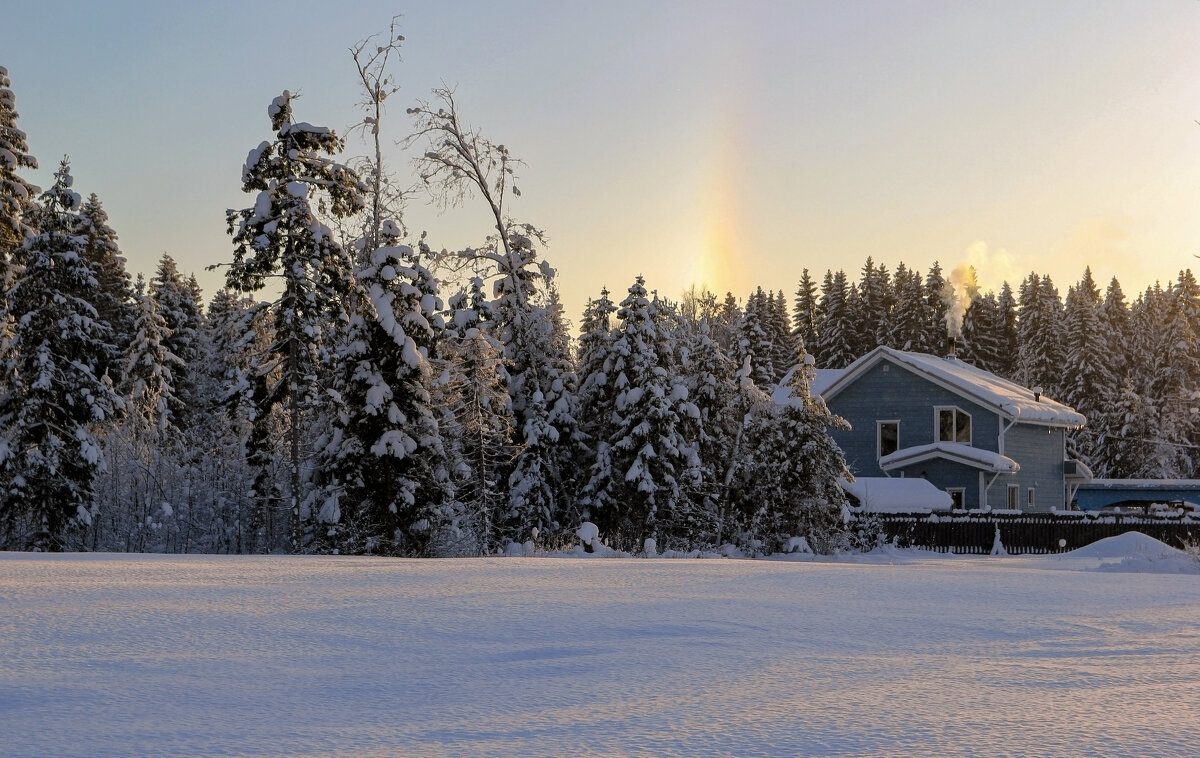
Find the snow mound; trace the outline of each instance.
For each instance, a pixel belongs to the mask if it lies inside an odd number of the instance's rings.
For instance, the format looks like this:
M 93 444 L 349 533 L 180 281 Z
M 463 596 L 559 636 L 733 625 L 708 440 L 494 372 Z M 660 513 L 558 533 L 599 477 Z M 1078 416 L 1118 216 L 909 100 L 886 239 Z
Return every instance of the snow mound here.
M 1200 559 L 1140 532 L 1132 531 L 1116 536 L 1103 539 L 1084 547 L 1064 554 L 1065 558 L 1087 558 L 1100 560 L 1099 570 L 1152 573 L 1200 573 Z

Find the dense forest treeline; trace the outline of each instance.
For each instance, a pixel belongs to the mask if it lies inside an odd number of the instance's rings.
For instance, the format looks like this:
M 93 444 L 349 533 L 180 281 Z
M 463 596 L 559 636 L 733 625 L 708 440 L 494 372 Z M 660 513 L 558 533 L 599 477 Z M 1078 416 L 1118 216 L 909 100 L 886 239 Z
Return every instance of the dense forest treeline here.
M 649 291 L 640 276 L 621 294 L 600 290 L 584 311 L 573 339 L 537 229 L 509 212 L 519 160 L 462 121 L 451 90 L 409 108 L 420 182 L 442 202 L 465 198 L 483 208 L 494 232 L 475 249 L 437 252 L 425 237 L 403 243 L 402 202 L 381 147 L 382 101 L 396 90 L 386 68 L 401 39 L 393 28 L 388 39 L 356 47 L 370 156 L 339 163 L 344 143 L 334 131 L 296 120 L 287 91 L 269 105 L 270 138 L 249 152 L 242 172 L 248 207 L 229 211 L 226 221 L 233 245 L 224 287 L 205 304 L 196 282 L 165 254 L 150 279 L 132 279 L 99 198 L 77 193 L 65 158 L 44 193 L 19 176 L 37 165 L 20 130 L 7 71 L 0 69 L 0 248 L 3 264 L 0 334 L 0 548 L 242 553 L 287 551 L 403 555 L 472 555 L 568 544 L 582 521 L 591 520 L 613 548 L 691 550 L 732 544 L 752 554 L 791 549 L 799 537 L 823 553 L 868 540 L 843 519 L 845 461 L 827 431 L 844 423 L 808 392 L 816 367 L 841 367 L 879 344 L 939 353 L 951 329 L 961 357 L 1070 403 L 1090 418 L 1071 443 L 1100 476 L 1192 476 L 1200 291 L 1190 272 L 1127 303 L 1115 279 L 1102 296 L 1089 273 L 1061 299 L 1050 278 L 1031 274 L 1018 288 L 980 294 L 967 276 L 880 267 L 869 258 L 856 280 L 830 270 L 819 284 L 805 271 L 794 297 L 758 290 L 743 300 L 695 291 L 674 302 Z

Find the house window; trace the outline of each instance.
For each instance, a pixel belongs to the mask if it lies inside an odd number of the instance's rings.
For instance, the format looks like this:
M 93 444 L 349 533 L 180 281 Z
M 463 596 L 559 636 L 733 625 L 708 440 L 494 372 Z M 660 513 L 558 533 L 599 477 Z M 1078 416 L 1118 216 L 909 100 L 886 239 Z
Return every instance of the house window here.
M 1035 505 L 1035 488 L 1031 487 L 1027 489 L 1027 505 L 1031 508 Z
M 1007 488 L 1007 508 L 1010 510 L 1016 510 L 1020 508 L 1019 499 L 1019 485 L 1009 485 Z
M 965 508 L 965 488 L 949 488 L 945 491 L 951 496 L 953 510 L 961 510 Z
M 899 421 L 877 421 L 877 441 L 878 457 L 882 458 L 899 450 Z
M 955 407 L 935 407 L 937 430 L 937 441 L 942 442 L 953 442 L 971 445 L 971 415 Z

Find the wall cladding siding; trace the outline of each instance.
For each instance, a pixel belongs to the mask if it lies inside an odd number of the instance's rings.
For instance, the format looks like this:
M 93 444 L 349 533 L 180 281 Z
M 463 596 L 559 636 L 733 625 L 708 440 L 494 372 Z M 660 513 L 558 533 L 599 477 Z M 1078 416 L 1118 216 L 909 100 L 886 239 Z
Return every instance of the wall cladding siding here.
M 997 414 L 885 358 L 828 401 L 830 409 L 850 422 L 852 430 L 831 432 L 844 452 L 851 471 L 858 476 L 887 476 L 879 467 L 877 453 L 877 420 L 899 420 L 899 446 L 905 448 L 933 443 L 936 435 L 934 406 L 956 406 L 971 415 L 973 447 L 999 453 L 1000 420 Z M 1014 483 L 1020 487 L 1020 507 L 1026 508 L 1026 489 L 1035 486 L 1035 509 L 1063 508 L 1064 492 L 1062 472 L 1063 430 L 1037 426 L 1016 424 L 1005 433 L 1004 454 L 1018 462 L 1022 469 L 1016 476 L 998 476 L 987 491 L 987 505 L 994 509 L 1007 508 L 1007 485 Z M 964 487 L 967 508 L 980 508 L 978 470 L 959 464 L 937 461 L 929 461 L 905 469 L 904 476 L 924 475 L 939 488 Z M 992 480 L 992 474 L 985 474 L 987 482 Z
M 1019 462 L 1021 469 L 1012 479 L 1020 486 L 1020 507 L 1025 510 L 1048 511 L 1052 508 L 1063 509 L 1065 504 L 1065 490 L 1063 474 L 1064 444 L 1064 433 L 1063 429 L 1021 424 L 1016 424 L 1005 433 L 1004 454 Z M 1035 503 L 1031 508 L 1027 502 L 1027 489 L 1031 487 L 1035 488 Z

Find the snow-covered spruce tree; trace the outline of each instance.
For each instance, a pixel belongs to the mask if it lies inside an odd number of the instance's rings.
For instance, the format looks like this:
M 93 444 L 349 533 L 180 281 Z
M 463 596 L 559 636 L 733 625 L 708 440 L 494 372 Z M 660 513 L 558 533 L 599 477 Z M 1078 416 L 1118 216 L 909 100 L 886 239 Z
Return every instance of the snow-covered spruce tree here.
M 341 150 L 343 142 L 331 129 L 293 121 L 292 95 L 286 90 L 267 108 L 276 140 L 262 143 L 248 154 L 243 170 L 243 191 L 257 194 L 253 207 L 227 212 L 228 230 L 234 242 L 234 259 L 227 272 L 227 287 L 242 292 L 260 291 L 269 279 L 280 279 L 278 298 L 270 305 L 276 339 L 261 373 L 279 370 L 278 378 L 258 400 L 260 419 L 282 403 L 286 409 L 289 478 L 287 497 L 290 504 L 290 550 L 298 552 L 303 548 L 302 498 L 302 468 L 306 413 L 318 388 L 319 366 L 316 352 L 327 323 L 342 311 L 341 295 L 349 290 L 350 262 L 312 205 L 319 203 L 335 217 L 345 217 L 362 210 L 364 185 L 353 171 L 330 158 Z
M 519 451 L 508 479 L 509 507 L 503 522 L 506 534 L 516 542 L 525 542 L 536 532 L 547 539 L 575 519 L 564 511 L 570 507 L 570 462 L 578 451 L 574 401 L 575 382 L 561 309 L 553 296 L 554 269 L 538 258 L 536 244 L 545 240 L 541 232 L 532 225 L 515 221 L 507 211 L 508 197 L 521 195 L 514 183 L 517 161 L 504 145 L 495 143 L 461 122 L 453 92 L 443 88 L 434 90 L 435 103 L 421 102 L 407 111 L 416 119 L 416 130 L 407 142 L 427 142 L 427 148 L 421 160 L 421 178 L 442 203 L 456 203 L 469 194 L 479 194 L 489 210 L 495 232 L 481 248 L 463 251 L 473 267 L 492 281 L 493 293 L 489 329 L 502 346 L 516 428 Z
M 450 299 L 450 323 L 439 345 L 438 354 L 442 372 L 433 392 L 434 404 L 444 410 L 442 425 L 449 458 L 454 464 L 454 488 L 459 517 L 458 529 L 460 553 L 491 554 L 504 547 L 499 521 L 508 507 L 503 478 L 511 468 L 516 451 L 513 441 L 515 432 L 502 347 L 485 326 L 491 315 L 482 279 L 472 276 L 468 288 Z
M 1040 387 L 1045 394 L 1052 397 L 1062 397 L 1060 384 L 1064 353 L 1062 345 L 1062 303 L 1056 289 L 1048 276 L 1039 277 L 1036 273 L 1031 273 L 1021 284 L 1018 318 L 1020 345 L 1018 360 L 1018 376 L 1021 383 L 1030 388 Z
M 774 364 L 773 336 L 770 321 L 772 298 L 759 287 L 746 300 L 741 321 L 738 326 L 740 337 L 736 357 L 739 362 L 750 356 L 753 370 L 752 379 L 760 388 L 768 389 L 781 377 L 785 369 Z
M 1179 271 L 1177 280 L 1165 297 L 1166 317 L 1162 327 L 1161 348 L 1153 354 L 1153 379 L 1150 385 L 1150 394 L 1159 410 L 1159 427 L 1157 435 L 1161 440 L 1174 446 L 1174 461 L 1166 469 L 1174 472 L 1171 476 L 1189 478 L 1196 475 L 1196 463 L 1194 451 L 1190 446 L 1196 442 L 1200 427 L 1196 409 L 1200 404 L 1200 286 L 1190 270 Z
M 687 490 L 699 484 L 700 462 L 687 427 L 695 424 L 698 413 L 671 361 L 673 349 L 658 327 L 655 308 L 639 275 L 617 313 L 619 323 L 604 368 L 613 390 L 611 408 L 595 407 L 593 413 L 607 420 L 606 428 L 598 432 L 596 460 L 583 496 L 589 516 L 616 547 L 638 551 L 647 537 L 670 549 L 686 549 L 705 539 L 707 527 Z
M 170 550 L 175 511 L 172 505 L 180 472 L 184 469 L 182 443 L 173 421 L 174 373 L 183 363 L 166 346 L 167 328 L 154 299 L 144 291 L 144 283 L 139 276 L 138 313 L 123 361 L 117 372 L 123 379 L 118 388 L 128 410 L 120 422 L 106 428 L 103 442 L 109 471 L 96 482 L 100 515 L 93 521 L 92 542 L 93 549 L 141 552 Z
M 605 286 L 597 299 L 589 299 L 582 316 L 577 351 L 576 371 L 579 378 L 578 403 L 579 428 L 586 442 L 587 454 L 584 463 L 589 469 L 594 460 L 597 440 L 607 436 L 610 413 L 615 399 L 615 390 L 607 369 L 614 338 L 614 315 L 617 309 L 611 300 L 609 291 Z
M 34 199 L 40 192 L 39 188 L 22 179 L 17 172 L 21 168 L 38 169 L 37 159 L 28 153 L 26 134 L 17 127 L 18 112 L 7 69 L 0 66 L 0 291 L 8 287 L 9 262 L 16 248 L 20 246 L 25 238 L 35 233 L 27 218 L 34 207 Z
M 812 359 L 801 355 L 801 363 L 793 369 L 774 395 L 772 407 L 758 407 L 748 422 L 745 461 L 739 472 L 737 491 L 744 525 L 742 539 L 746 549 L 768 553 L 786 550 L 791 537 L 804 537 L 815 552 L 830 553 L 849 546 L 849 530 L 841 517 L 846 498 L 838 484 L 838 478 L 851 478 L 842 452 L 827 430 L 849 428 L 845 421 L 828 410 L 823 401 L 811 395 L 809 387 L 814 375 Z
M 989 292 L 974 299 L 964 314 L 962 329 L 963 346 L 960 352 L 959 357 L 982 369 L 998 373 L 1005 364 L 1002 345 L 1003 333 L 1003 316 L 995 293 Z
M 1090 466 L 1095 468 L 1102 457 L 1097 432 L 1107 427 L 1104 417 L 1117 401 L 1121 391 L 1120 382 L 1110 368 L 1108 349 L 1110 341 L 1099 314 L 1100 294 L 1088 268 L 1080 282 L 1068 290 L 1064 311 L 1065 364 L 1061 368 L 1065 402 L 1088 419 L 1087 428 L 1070 433 L 1068 443 L 1070 448 Z
M 893 300 L 891 277 L 884 265 L 876 266 L 869 255 L 862 269 L 858 287 L 859 299 L 859 307 L 856 314 L 857 322 L 855 330 L 854 352 L 856 356 L 864 355 L 880 344 L 886 344 L 889 334 L 889 326 Z M 795 351 L 788 358 L 794 359 Z M 792 360 L 786 364 L 790 367 Z
M 268 377 L 258 371 L 261 360 L 274 340 L 267 305 L 223 288 L 214 295 L 207 308 L 202 354 L 208 356 L 207 367 L 200 380 L 207 413 L 203 428 L 208 454 L 199 461 L 207 472 L 214 519 L 210 535 L 215 552 L 234 553 L 267 552 L 278 542 L 270 525 L 274 511 L 270 500 L 253 493 L 270 491 L 278 458 L 269 442 L 280 437 L 275 428 L 277 419 L 274 413 L 260 418 L 260 399 L 267 395 Z
M 994 371 L 1004 378 L 1017 379 L 1020 347 L 1020 334 L 1018 324 L 1017 302 L 1011 286 L 1006 281 L 1002 286 L 997 302 L 1000 315 L 1000 346 L 997 365 Z
M 924 345 L 927 350 L 935 353 L 941 353 L 945 348 L 947 337 L 947 323 L 946 319 L 948 309 L 944 293 L 947 282 L 939 262 L 935 261 L 926 276 L 924 285 L 927 308 L 926 312 L 930 320 L 926 325 L 926 332 Z
M 929 334 L 928 325 L 933 318 L 919 271 L 910 270 L 902 263 L 897 268 L 894 278 L 895 303 L 886 341 L 888 345 L 898 349 L 920 352 L 930 352 L 935 349 L 929 342 Z
M 14 331 L 3 348 L 0 405 L 0 534 L 7 548 L 59 549 L 78 545 L 79 526 L 89 524 L 95 515 L 94 479 L 104 462 L 93 430 L 97 424 L 108 423 L 122 404 L 109 383 L 96 372 L 111 349 L 107 327 L 99 321 L 94 305 L 98 283 L 83 256 L 84 238 L 78 235 L 80 196 L 73 191 L 68 161 L 64 159 L 55 175 L 55 183 L 42 197 L 37 219 L 38 234 L 26 237 L 14 254 L 15 274 L 6 294 L 6 315 Z
M 845 368 L 858 357 L 853 351 L 853 332 L 855 325 L 853 307 L 851 300 L 851 292 L 844 272 L 839 270 L 835 275 L 827 270 L 821 289 L 821 316 L 817 327 L 818 341 L 813 351 L 820 367 L 827 368 Z
M 793 305 L 792 324 L 792 335 L 804 344 L 809 345 L 816 344 L 816 334 L 818 315 L 818 286 L 811 276 L 808 269 L 804 267 L 797 289 Z
M 120 369 L 129 341 L 133 333 L 138 307 L 135 301 L 131 278 L 125 266 L 126 260 L 121 254 L 116 232 L 109 226 L 108 217 L 97 195 L 93 192 L 82 205 L 79 234 L 85 237 L 84 256 L 92 268 L 98 285 L 95 305 L 100 319 L 112 328 L 114 352 L 100 370 L 109 372 L 114 385 L 121 383 Z
M 347 552 L 418 556 L 428 554 L 432 538 L 444 538 L 441 530 L 457 528 L 451 510 L 450 472 L 438 420 L 431 402 L 430 388 L 434 378 L 430 361 L 444 327 L 437 284 L 411 247 L 398 244 L 399 226 L 385 223 L 382 228 L 382 246 L 373 252 L 371 264 L 357 272 L 347 335 L 338 352 L 333 386 L 335 415 L 331 433 L 320 441 L 319 469 L 325 482 L 314 505 L 318 526 L 317 544 Z
M 150 282 L 149 294 L 155 300 L 156 308 L 165 322 L 165 348 L 181 361 L 173 373 L 172 423 L 181 430 L 187 430 L 195 420 L 195 414 L 204 412 L 204 404 L 198 394 L 199 377 L 206 371 L 205 360 L 201 343 L 204 329 L 204 318 L 201 297 L 193 277 L 184 279 L 171 255 L 164 253 Z
M 700 509 L 717 526 L 711 544 L 721 545 L 732 533 L 733 522 L 729 505 L 729 488 L 738 460 L 745 417 L 751 407 L 746 401 L 747 392 L 761 393 L 748 377 L 743 388 L 735 364 L 712 336 L 711 320 L 713 311 L 702 314 L 689 341 L 686 359 L 681 364 L 680 372 L 688 389 L 688 396 L 697 409 L 696 441 L 701 468 L 700 484 L 695 490 L 694 498 Z

